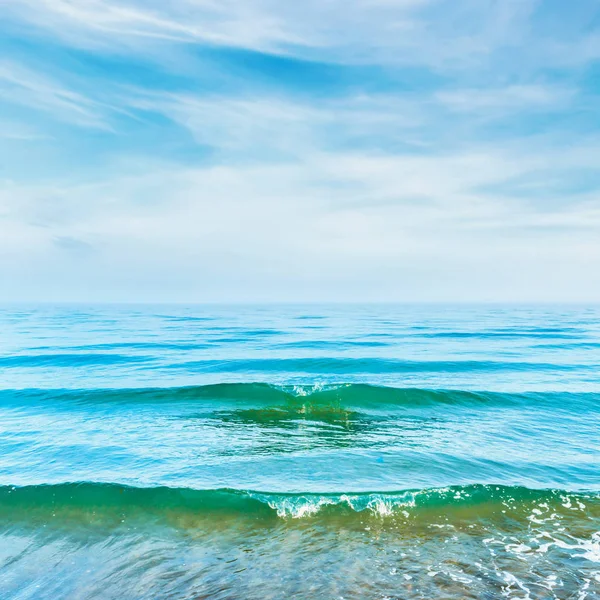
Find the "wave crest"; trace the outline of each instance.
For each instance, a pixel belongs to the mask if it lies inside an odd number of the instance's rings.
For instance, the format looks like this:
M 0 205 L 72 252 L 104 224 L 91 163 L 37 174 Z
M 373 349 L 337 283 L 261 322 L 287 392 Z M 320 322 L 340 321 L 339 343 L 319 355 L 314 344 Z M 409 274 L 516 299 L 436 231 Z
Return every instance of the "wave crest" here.
M 201 406 L 252 408 L 276 407 L 299 412 L 326 407 L 344 407 L 350 410 L 391 409 L 398 407 L 448 405 L 500 405 L 504 406 L 529 404 L 548 405 L 559 408 L 567 401 L 572 409 L 575 404 L 585 404 L 586 409 L 593 410 L 600 408 L 600 394 L 555 392 L 535 393 L 512 393 L 443 389 L 426 389 L 377 386 L 359 383 L 322 384 L 318 382 L 310 385 L 275 385 L 263 383 L 224 383 L 185 387 L 121 389 L 59 390 L 28 389 L 24 390 L 0 390 L 0 403 L 19 404 L 42 402 L 70 402 L 95 404 L 105 402 L 154 404 L 165 403 L 191 403 Z
M 17 509 L 27 514 L 42 512 L 94 513 L 116 511 L 120 514 L 166 514 L 178 512 L 210 515 L 214 514 L 249 515 L 266 518 L 273 517 L 299 519 L 318 515 L 396 517 L 405 517 L 432 514 L 453 515 L 458 518 L 466 509 L 471 517 L 482 514 L 499 516 L 509 511 L 531 521 L 550 511 L 554 514 L 576 512 L 600 516 L 600 493 L 578 493 L 565 491 L 479 484 L 430 489 L 355 493 L 272 493 L 247 490 L 174 488 L 164 487 L 134 487 L 111 483 L 85 483 L 46 484 L 19 487 L 0 486 L 0 518 L 10 516 Z

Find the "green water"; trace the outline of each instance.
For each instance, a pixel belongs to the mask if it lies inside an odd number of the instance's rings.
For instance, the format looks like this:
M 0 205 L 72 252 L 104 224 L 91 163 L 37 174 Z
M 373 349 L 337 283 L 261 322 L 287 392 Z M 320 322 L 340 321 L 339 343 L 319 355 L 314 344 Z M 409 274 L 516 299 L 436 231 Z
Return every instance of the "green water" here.
M 502 308 L 424 309 L 360 307 L 210 309 L 193 307 L 96 308 L 2 311 L 0 415 L 0 598 L 106 598 L 327 598 L 600 598 L 600 312 L 595 309 Z

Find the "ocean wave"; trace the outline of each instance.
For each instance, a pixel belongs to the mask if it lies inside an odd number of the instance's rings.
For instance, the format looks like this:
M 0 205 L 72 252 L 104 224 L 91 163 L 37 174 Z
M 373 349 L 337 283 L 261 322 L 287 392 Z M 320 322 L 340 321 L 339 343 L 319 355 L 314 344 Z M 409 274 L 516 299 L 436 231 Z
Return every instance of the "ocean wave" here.
M 509 340 L 528 339 L 576 339 L 581 336 L 581 332 L 568 333 L 568 330 L 543 329 L 540 328 L 536 329 L 518 329 L 496 330 L 466 331 L 462 331 L 420 332 L 412 335 L 416 337 L 443 339 L 505 339 Z
M 151 358 L 147 356 L 127 355 L 112 353 L 90 352 L 80 353 L 35 353 L 21 354 L 9 356 L 0 356 L 0 367 L 7 368 L 52 367 L 68 367 L 103 366 L 109 366 L 121 364 L 138 363 L 146 361 Z
M 598 369 L 598 365 L 516 361 L 484 360 L 443 360 L 415 361 L 399 359 L 374 358 L 306 357 L 274 358 L 229 359 L 217 360 L 213 359 L 176 362 L 165 366 L 170 369 L 202 373 L 232 373 L 241 372 L 331 374 L 354 374 L 435 373 L 462 373 L 512 371 L 561 371 Z
M 373 340 L 351 340 L 341 339 L 337 340 L 303 340 L 279 343 L 274 345 L 275 347 L 285 349 L 321 350 L 343 350 L 355 348 L 371 348 L 386 347 L 392 345 L 388 342 Z
M 257 518 L 297 519 L 315 517 L 363 516 L 381 518 L 404 518 L 440 515 L 457 520 L 467 515 L 470 523 L 480 516 L 505 518 L 510 512 L 510 518 L 537 522 L 547 516 L 578 513 L 580 517 L 600 517 L 600 492 L 575 492 L 553 489 L 533 489 L 524 487 L 478 484 L 429 489 L 354 493 L 272 493 L 248 490 L 175 488 L 161 486 L 155 487 L 135 487 L 113 483 L 84 482 L 17 486 L 0 486 L 0 520 L 15 517 L 15 510 L 27 515 L 50 513 L 80 514 L 116 511 L 121 515 L 146 513 L 155 515 L 175 512 L 212 515 L 227 514 L 234 516 L 247 515 Z
M 129 403 L 195 403 L 201 406 L 265 407 L 304 412 L 312 410 L 348 408 L 354 410 L 390 410 L 394 408 L 443 405 L 454 406 L 511 406 L 532 404 L 539 408 L 546 406 L 558 410 L 563 406 L 568 406 L 571 411 L 577 404 L 589 410 L 600 409 L 600 394 L 591 392 L 570 393 L 558 392 L 505 393 L 498 392 L 439 389 L 402 388 L 346 383 L 337 384 L 281 385 L 250 383 L 224 383 L 183 387 L 72 390 L 50 389 L 40 389 L 0 390 L 0 403 L 8 404 L 49 403 L 53 402 L 100 403 L 108 402 Z
M 190 360 L 187 351 L 206 350 L 215 344 L 242 341 L 236 338 L 227 337 L 209 340 L 205 343 L 182 347 L 159 342 L 155 348 L 152 344 L 130 345 L 116 343 L 105 346 L 92 345 L 36 352 L 30 352 L 0 356 L 0 367 L 7 368 L 70 367 L 81 368 L 89 366 L 116 366 L 134 363 L 146 363 L 171 372 L 181 371 L 190 374 L 256 373 L 279 374 L 337 375 L 343 377 L 343 375 L 426 374 L 456 374 L 522 372 L 539 372 L 558 373 L 573 371 L 597 371 L 599 364 L 509 360 L 408 360 L 396 358 L 371 357 L 307 356 L 251 358 L 205 358 Z M 145 350 L 145 354 L 123 353 L 117 350 Z M 173 350 L 175 354 L 158 356 L 159 350 Z M 380 345 L 370 341 L 358 342 L 363 345 Z

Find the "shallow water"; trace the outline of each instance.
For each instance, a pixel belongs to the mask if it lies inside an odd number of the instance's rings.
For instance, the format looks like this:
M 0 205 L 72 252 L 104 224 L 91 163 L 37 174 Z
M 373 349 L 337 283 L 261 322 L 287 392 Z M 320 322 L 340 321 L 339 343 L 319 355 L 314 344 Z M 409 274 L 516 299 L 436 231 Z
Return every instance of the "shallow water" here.
M 579 307 L 482 307 L 320 306 L 296 307 L 66 306 L 0 309 L 0 594 L 1 598 L 598 598 L 600 589 L 600 309 Z

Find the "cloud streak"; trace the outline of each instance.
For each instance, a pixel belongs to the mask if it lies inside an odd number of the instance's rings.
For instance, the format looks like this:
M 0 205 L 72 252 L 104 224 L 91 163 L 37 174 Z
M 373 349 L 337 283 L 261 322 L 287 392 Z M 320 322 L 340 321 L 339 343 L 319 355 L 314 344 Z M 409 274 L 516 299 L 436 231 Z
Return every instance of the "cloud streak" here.
M 0 276 L 9 283 L 6 299 L 234 301 L 239 300 L 582 300 L 600 300 L 600 280 L 589 268 L 600 256 L 600 149 L 596 134 L 594 64 L 597 57 L 592 3 L 584 0 L 581 10 L 571 14 L 550 3 L 459 0 L 361 0 L 350 7 L 341 1 L 295 4 L 256 0 L 239 3 L 192 0 L 116 3 L 105 0 L 5 1 L 3 61 L 0 65 L 0 129 Z

